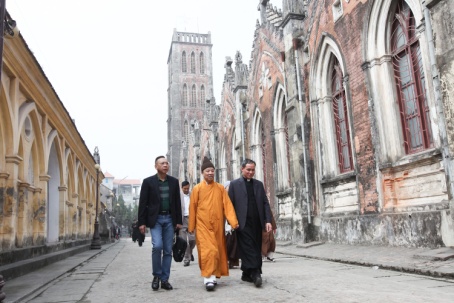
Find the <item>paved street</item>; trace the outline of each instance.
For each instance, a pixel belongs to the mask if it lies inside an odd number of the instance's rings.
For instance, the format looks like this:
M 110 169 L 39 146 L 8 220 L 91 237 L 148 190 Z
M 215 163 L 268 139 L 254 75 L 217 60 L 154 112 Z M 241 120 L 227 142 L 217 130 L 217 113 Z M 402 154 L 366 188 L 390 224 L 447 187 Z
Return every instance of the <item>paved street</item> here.
M 276 253 L 276 263 L 265 262 L 263 269 L 263 286 L 256 289 L 251 283 L 240 281 L 241 269 L 230 270 L 230 276 L 221 278 L 215 291 L 207 293 L 202 282 L 197 262 L 192 262 L 189 267 L 184 267 L 182 263 L 173 262 L 170 281 L 175 289 L 171 291 L 152 291 L 150 286 L 152 281 L 150 260 L 151 248 L 149 237 L 141 248 L 129 239 L 124 239 L 91 258 L 70 272 L 65 274 L 26 298 L 15 302 L 85 302 L 232 302 L 252 301 L 261 302 L 440 302 L 451 302 L 454 297 L 454 280 L 437 278 L 366 267 L 319 260 Z

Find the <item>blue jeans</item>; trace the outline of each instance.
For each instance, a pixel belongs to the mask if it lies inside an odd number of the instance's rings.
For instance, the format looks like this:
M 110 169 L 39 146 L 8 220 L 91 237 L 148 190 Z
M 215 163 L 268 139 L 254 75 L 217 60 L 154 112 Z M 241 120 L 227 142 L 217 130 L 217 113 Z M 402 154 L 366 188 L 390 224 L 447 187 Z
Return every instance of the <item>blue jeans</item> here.
M 172 247 L 173 243 L 174 229 L 172 220 L 171 215 L 158 215 L 156 225 L 152 228 L 150 228 L 151 235 L 152 251 L 152 266 L 153 276 L 158 277 L 163 281 L 168 281 L 170 274 L 170 270 L 172 258 Z

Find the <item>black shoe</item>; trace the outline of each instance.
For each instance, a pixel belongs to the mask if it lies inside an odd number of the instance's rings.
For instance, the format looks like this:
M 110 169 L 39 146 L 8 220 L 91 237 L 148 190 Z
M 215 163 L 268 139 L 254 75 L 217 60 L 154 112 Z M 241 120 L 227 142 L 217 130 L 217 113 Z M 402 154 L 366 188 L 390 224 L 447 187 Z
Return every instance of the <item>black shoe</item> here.
M 256 275 L 255 277 L 254 275 L 253 282 L 256 287 L 260 287 L 262 284 L 262 279 L 260 275 Z
M 191 261 L 194 261 L 194 257 L 191 253 Z
M 253 280 L 249 275 L 245 275 L 244 272 L 241 277 L 241 280 L 247 282 L 251 282 L 252 284 Z
M 267 257 L 266 259 L 271 262 L 275 262 L 275 259 L 273 258 Z
M 167 281 L 161 281 L 161 289 L 170 290 L 174 289 L 173 288 L 171 284 Z
M 154 291 L 158 290 L 159 288 L 159 286 L 160 278 L 156 276 L 153 279 L 152 284 L 151 286 Z
M 207 282 L 206 285 L 206 290 L 209 291 L 213 291 L 215 287 L 215 284 L 212 282 Z

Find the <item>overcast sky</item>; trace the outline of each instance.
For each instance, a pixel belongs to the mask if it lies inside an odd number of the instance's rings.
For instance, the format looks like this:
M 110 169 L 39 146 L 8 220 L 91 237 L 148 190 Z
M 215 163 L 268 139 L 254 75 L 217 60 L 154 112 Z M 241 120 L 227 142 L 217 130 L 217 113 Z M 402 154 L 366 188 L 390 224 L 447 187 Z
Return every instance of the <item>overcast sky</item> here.
M 6 0 L 6 8 L 16 22 L 23 36 L 70 115 L 90 151 L 99 146 L 102 171 L 107 171 L 119 179 L 142 179 L 155 173 L 154 158 L 167 153 L 167 61 L 173 30 L 204 33 L 211 32 L 213 47 L 214 96 L 219 105 L 223 80 L 225 56 L 233 57 L 237 50 L 241 51 L 244 63 L 249 64 L 256 21 L 260 16 L 257 10 L 259 0 L 175 0 L 169 1 L 133 0 Z M 281 8 L 281 1 L 273 0 L 273 5 Z

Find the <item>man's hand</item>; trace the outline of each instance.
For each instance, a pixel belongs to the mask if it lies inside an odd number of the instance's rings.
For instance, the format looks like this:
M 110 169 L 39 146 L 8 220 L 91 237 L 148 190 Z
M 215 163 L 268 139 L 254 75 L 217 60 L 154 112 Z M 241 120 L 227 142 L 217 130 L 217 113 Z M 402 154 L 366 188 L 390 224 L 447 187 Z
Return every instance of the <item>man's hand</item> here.
M 175 228 L 176 230 L 180 230 L 182 227 L 182 225 L 181 224 L 177 224 Z
M 139 231 L 142 233 L 140 234 L 145 234 L 146 226 L 147 225 L 142 225 L 140 226 L 139 227 Z
M 266 223 L 266 231 L 268 232 L 272 231 L 272 224 L 270 223 Z

